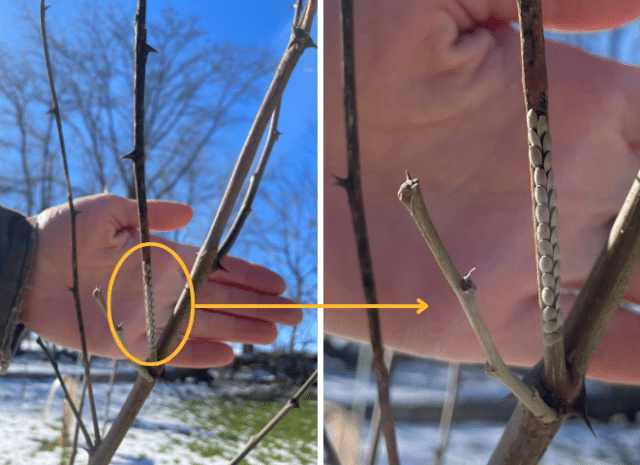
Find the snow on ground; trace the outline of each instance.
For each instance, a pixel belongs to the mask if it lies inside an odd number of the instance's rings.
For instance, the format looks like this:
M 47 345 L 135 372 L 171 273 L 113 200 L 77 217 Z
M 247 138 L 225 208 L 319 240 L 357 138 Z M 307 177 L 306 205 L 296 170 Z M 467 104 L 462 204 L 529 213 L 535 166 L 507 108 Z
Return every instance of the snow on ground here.
M 440 442 L 439 417 L 446 390 L 447 367 L 443 364 L 432 364 L 424 360 L 400 360 L 392 376 L 390 394 L 396 417 L 403 417 L 395 425 L 402 465 L 421 465 L 433 463 L 433 452 Z M 487 463 L 504 430 L 506 422 L 496 420 L 505 408 L 499 400 L 509 393 L 499 382 L 476 369 L 462 369 L 455 411 L 468 410 L 461 416 L 475 419 L 468 421 L 454 421 L 444 463 L 448 465 L 466 465 Z M 640 424 L 624 420 L 621 414 L 608 423 L 593 422 L 596 439 L 581 421 L 570 419 L 561 427 L 542 460 L 541 465 L 623 465 L 640 464 Z M 361 380 L 339 360 L 325 357 L 324 395 L 326 400 L 368 415 L 377 394 L 373 373 L 366 372 Z M 365 457 L 369 446 L 369 421 L 361 419 L 359 423 L 361 460 Z M 377 464 L 387 464 L 384 441 L 381 441 Z M 436 410 L 434 421 L 416 420 L 416 416 Z M 586 391 L 595 395 L 600 387 L 590 382 Z
M 170 383 L 157 383 L 120 447 L 111 463 L 115 465 L 196 464 L 226 464 L 239 452 L 253 434 L 257 433 L 285 402 L 272 384 L 251 385 L 220 382 L 215 390 L 205 385 Z M 14 378 L 0 377 L 0 465 L 49 465 L 61 463 L 62 449 L 57 447 L 62 421 L 62 391 L 58 389 L 45 419 L 45 405 L 53 379 Z M 252 465 L 264 464 L 298 464 L 317 463 L 317 450 L 316 426 L 317 418 L 317 403 L 314 396 L 301 402 L 301 409 L 292 411 L 243 462 Z M 114 419 L 131 389 L 132 383 L 119 381 L 114 385 L 109 412 L 110 422 Z M 94 383 L 96 407 L 102 428 L 106 404 L 107 383 Z M 52 372 L 51 367 L 43 363 L 30 361 L 27 367 L 15 361 L 11 366 L 11 372 Z M 87 405 L 83 419 L 89 431 L 93 431 Z M 80 449 L 76 464 L 86 464 L 87 454 Z M 65 365 L 63 371 L 68 372 L 75 371 L 77 367 Z M 106 366 L 98 366 L 95 373 L 106 372 Z M 123 372 L 130 369 L 122 364 Z
M 593 425 L 597 438 L 594 438 L 586 426 L 581 422 L 570 420 L 562 426 L 539 465 L 632 465 L 640 463 L 640 428 L 626 425 Z M 479 421 L 453 424 L 448 447 L 444 459 L 446 465 L 478 465 L 487 463 L 503 432 L 505 425 Z M 440 434 L 437 425 L 420 425 L 404 423 L 396 423 L 396 432 L 402 465 L 422 465 L 433 462 L 433 453 L 440 440 Z M 384 441 L 381 441 L 377 464 L 382 465 L 387 463 Z M 365 456 L 368 445 L 364 439 L 361 444 L 361 455 Z M 365 426 L 361 431 L 363 438 L 367 438 L 369 431 Z

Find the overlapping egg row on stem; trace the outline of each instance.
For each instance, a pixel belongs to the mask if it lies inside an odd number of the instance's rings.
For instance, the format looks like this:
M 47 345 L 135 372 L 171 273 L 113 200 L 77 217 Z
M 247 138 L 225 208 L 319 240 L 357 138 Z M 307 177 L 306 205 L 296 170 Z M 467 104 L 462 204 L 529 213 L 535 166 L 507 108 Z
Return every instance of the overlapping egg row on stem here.
M 553 171 L 551 167 L 552 155 L 551 150 L 552 144 L 547 115 L 539 115 L 532 109 L 527 112 L 528 123 L 529 159 L 532 168 L 534 187 L 533 196 L 535 204 L 534 211 L 536 225 L 537 255 L 538 272 L 540 287 L 540 299 L 542 303 L 543 335 L 543 343 L 548 346 L 561 340 L 562 320 L 560 304 L 560 272 L 559 249 L 557 230 L 558 211 L 557 206 L 557 194 L 553 186 Z

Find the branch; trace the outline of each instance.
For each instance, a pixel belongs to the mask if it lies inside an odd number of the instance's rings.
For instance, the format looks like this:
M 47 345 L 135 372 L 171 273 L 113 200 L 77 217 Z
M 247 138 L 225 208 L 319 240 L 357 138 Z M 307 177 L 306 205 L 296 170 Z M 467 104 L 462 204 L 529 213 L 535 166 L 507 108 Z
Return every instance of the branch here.
M 54 80 L 47 42 L 45 14 L 48 7 L 44 5 L 44 0 L 41 0 L 40 14 L 42 41 L 52 101 L 52 107 L 50 111 L 55 117 L 64 168 L 68 202 L 70 211 L 71 233 L 71 253 L 73 284 L 71 291 L 73 295 L 76 311 L 81 342 L 86 381 L 88 388 L 90 405 L 96 442 L 96 446 L 100 444 L 100 432 L 91 381 L 89 360 L 79 293 L 78 263 L 77 254 L 76 218 L 77 212 L 74 206 L 65 147 L 64 138 Z
M 274 146 L 281 133 L 277 129 L 281 104 L 281 100 L 279 100 L 271 118 L 269 134 L 257 167 L 249 182 L 249 186 L 240 210 L 228 234 L 222 244 L 218 253 L 218 260 L 221 262 L 233 246 L 239 235 L 249 214 L 269 159 Z
M 146 64 L 148 53 L 155 50 L 146 43 L 146 0 L 138 0 L 138 10 L 136 15 L 134 69 L 134 150 L 121 158 L 130 158 L 133 163 L 141 243 L 150 242 L 147 206 L 145 174 L 145 138 L 144 124 L 145 120 L 144 103 Z M 155 317 L 153 295 L 151 265 L 151 252 L 150 247 L 143 247 L 140 251 L 142 261 L 146 324 L 149 355 L 149 361 L 154 362 L 158 360 L 155 333 Z
M 299 402 L 301 397 L 314 382 L 317 378 L 318 370 L 316 370 L 301 387 L 288 401 L 285 405 L 271 420 L 257 435 L 252 437 L 243 449 L 228 465 L 237 465 L 284 417 L 291 410 L 295 408 L 299 408 Z
M 446 391 L 440 423 L 440 440 L 438 445 L 434 451 L 434 465 L 442 465 L 444 462 L 444 456 L 450 437 L 450 430 L 454 409 L 459 381 L 459 372 L 460 364 L 456 362 L 450 362 L 448 369 L 448 374 Z
M 381 410 L 379 400 L 377 399 L 374 405 L 370 423 L 369 446 L 367 449 L 367 455 L 364 462 L 365 465 L 374 465 L 376 461 L 382 424 Z M 384 352 L 384 362 L 389 371 L 390 379 L 392 376 L 395 365 L 395 351 L 391 348 L 386 348 Z
M 406 207 L 413 218 L 430 248 L 447 281 L 455 293 L 488 359 L 485 369 L 488 374 L 498 379 L 522 402 L 539 418 L 546 423 L 557 419 L 557 413 L 543 401 L 536 390 L 527 385 L 510 371 L 501 357 L 482 318 L 475 295 L 475 286 L 468 276 L 463 278 L 456 269 L 438 234 L 425 205 L 417 178 L 412 180 L 407 172 L 407 180 L 401 185 L 398 196 L 402 204 Z
M 217 213 L 207 236 L 200 250 L 191 272 L 196 297 L 207 280 L 209 275 L 220 268 L 218 256 L 218 245 L 257 150 L 262 136 L 297 62 L 305 49 L 314 46 L 309 34 L 317 6 L 317 0 L 309 0 L 305 7 L 295 39 L 288 44 L 272 82 L 263 101 L 241 152 Z M 190 310 L 190 292 L 184 289 L 159 341 L 159 354 L 163 357 L 167 355 L 181 327 L 188 317 Z
M 78 411 L 67 389 L 58 367 L 57 363 L 52 357 L 40 337 L 35 340 L 40 346 L 54 369 L 56 375 L 64 392 L 65 398 L 71 407 L 77 422 L 85 437 L 89 450 L 93 449 L 93 443 Z
M 377 303 L 373 269 L 367 231 L 360 171 L 355 74 L 355 64 L 353 0 L 341 0 L 341 8 L 343 51 L 344 99 L 346 132 L 348 175 L 345 179 L 337 178 L 338 185 L 346 189 L 351 213 L 366 303 L 371 304 Z M 383 432 L 387 448 L 389 465 L 400 464 L 399 460 L 392 413 L 389 398 L 389 374 L 384 362 L 384 352 L 379 320 L 379 308 L 368 308 L 367 314 L 372 347 L 374 354 L 374 361 Z
M 96 300 L 103 313 L 108 321 L 108 309 L 102 291 L 101 287 L 96 287 L 93 292 L 93 296 Z M 128 364 L 132 366 L 139 374 L 147 379 L 147 381 L 153 381 L 153 377 L 149 373 L 145 367 L 136 363 L 131 360 L 127 359 Z M 114 327 L 116 331 L 116 335 L 123 346 L 130 354 L 131 352 L 126 343 L 121 326 L 114 323 Z M 105 425 L 106 427 L 106 420 Z
M 582 380 L 609 323 L 618 309 L 628 285 L 640 266 L 640 172 L 636 177 L 632 186 L 611 230 L 609 237 L 578 296 L 564 326 L 564 338 L 568 364 L 574 380 Z M 516 463 L 535 464 L 545 451 L 563 421 L 554 422 L 547 425 L 542 424 L 519 404 L 510 419 L 504 434 L 489 463 L 496 464 L 511 464 Z M 568 405 L 574 404 L 569 412 L 577 415 L 584 419 L 585 392 L 583 383 L 574 384 L 573 390 L 566 395 Z M 513 458 L 524 452 L 532 459 L 527 462 L 513 462 Z M 510 431 L 512 425 L 521 425 L 517 431 Z M 540 371 L 542 362 L 535 367 Z
M 553 188 L 553 171 L 551 167 L 552 156 L 548 114 L 547 77 L 542 20 L 541 0 L 518 0 L 518 10 L 520 25 L 523 77 L 529 143 L 530 183 L 532 200 L 539 307 L 541 311 L 543 334 L 544 383 L 551 391 L 566 391 L 571 382 L 566 364 L 562 330 L 562 315 L 560 307 L 560 268 L 557 223 L 558 213 L 556 192 Z
M 191 272 L 196 297 L 207 281 L 210 274 L 219 269 L 218 244 L 252 162 L 269 120 L 300 57 L 306 48 L 315 46 L 309 35 L 317 7 L 317 0 L 308 0 L 297 27 L 295 40 L 289 42 L 270 86 L 259 110 L 240 155 L 219 209 Z M 139 375 L 120 412 L 114 421 L 103 442 L 110 447 L 99 447 L 92 458 L 91 465 L 105 465 L 109 463 L 155 384 L 155 379 L 150 381 Z M 183 325 L 190 314 L 191 302 L 189 289 L 185 288 L 180 296 L 172 314 L 158 342 L 158 357 L 165 358 L 168 354 Z M 161 372 L 161 368 L 154 367 L 151 371 L 158 376 Z

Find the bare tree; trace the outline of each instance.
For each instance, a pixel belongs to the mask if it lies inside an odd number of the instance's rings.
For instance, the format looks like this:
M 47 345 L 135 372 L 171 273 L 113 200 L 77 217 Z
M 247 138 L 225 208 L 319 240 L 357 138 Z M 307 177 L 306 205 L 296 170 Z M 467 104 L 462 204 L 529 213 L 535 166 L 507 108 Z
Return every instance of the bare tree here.
M 213 43 L 195 17 L 184 18 L 171 8 L 166 8 L 159 23 L 150 25 L 150 40 L 157 52 L 148 60 L 146 112 L 147 120 L 145 137 L 150 169 L 147 184 L 150 197 L 185 200 L 185 194 L 195 181 L 193 174 L 198 173 L 198 192 L 191 195 L 193 201 L 220 195 L 218 182 L 226 173 L 222 170 L 214 171 L 201 161 L 205 158 L 227 156 L 221 130 L 227 130 L 245 119 L 245 106 L 258 100 L 260 81 L 273 71 L 276 61 L 275 55 L 266 48 L 241 47 L 230 43 Z M 51 24 L 50 44 L 65 125 L 69 128 L 69 147 L 75 150 L 74 157 L 88 175 L 74 181 L 74 187 L 81 196 L 106 189 L 135 197 L 133 180 L 129 166 L 117 160 L 127 152 L 132 137 L 130 121 L 132 110 L 131 91 L 133 84 L 131 72 L 133 29 L 121 25 L 130 23 L 134 11 L 130 6 L 108 2 L 90 2 L 78 10 L 78 27 L 68 28 Z M 47 157 L 49 149 L 50 120 L 42 116 L 46 109 L 46 80 L 41 71 L 35 72 L 28 63 L 32 48 L 36 50 L 39 58 L 39 34 L 32 34 L 27 42 L 28 52 L 20 51 L 28 59 L 19 59 L 9 50 L 0 50 L 3 57 L 0 86 L 1 104 L 12 111 L 4 112 L 3 126 L 12 128 L 10 141 L 0 141 L 10 151 L 21 155 L 23 181 L 17 187 L 14 179 L 0 179 L 0 190 L 21 191 L 29 214 L 42 208 L 34 200 L 37 191 L 51 191 L 51 179 L 60 175 L 51 166 L 33 158 L 35 143 Z M 16 71 L 9 63 L 16 61 L 25 69 Z M 44 173 L 36 175 L 38 165 Z

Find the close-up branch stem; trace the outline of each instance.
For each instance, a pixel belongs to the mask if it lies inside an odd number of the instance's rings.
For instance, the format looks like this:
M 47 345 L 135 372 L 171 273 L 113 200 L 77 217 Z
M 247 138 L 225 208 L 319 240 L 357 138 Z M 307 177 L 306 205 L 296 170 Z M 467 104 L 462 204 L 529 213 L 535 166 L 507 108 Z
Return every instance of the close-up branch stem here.
M 566 364 L 562 330 L 563 319 L 560 307 L 560 267 L 557 223 L 558 215 L 556 190 L 553 185 L 552 152 L 551 136 L 549 128 L 547 73 L 542 18 L 541 0 L 518 0 L 524 93 L 526 107 L 529 151 L 530 188 L 532 197 L 535 261 L 537 273 L 538 295 L 543 335 L 544 383 L 549 390 L 560 393 L 567 390 L 571 382 Z M 555 397 L 562 397 L 561 393 Z

